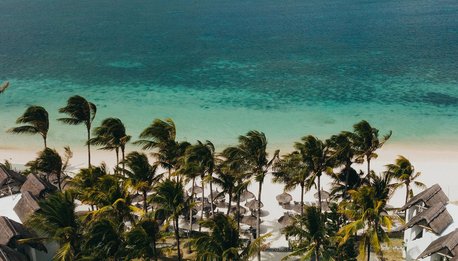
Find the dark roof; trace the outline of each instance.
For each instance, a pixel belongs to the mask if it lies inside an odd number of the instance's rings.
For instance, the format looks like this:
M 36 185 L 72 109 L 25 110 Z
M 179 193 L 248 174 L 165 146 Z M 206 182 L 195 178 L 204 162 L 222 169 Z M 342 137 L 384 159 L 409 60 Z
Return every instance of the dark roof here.
M 6 217 L 2 216 L 0 216 L 0 245 L 8 245 L 11 241 L 12 240 L 18 238 L 23 238 L 32 237 L 33 235 L 21 224 Z
M 455 229 L 454 231 L 433 241 L 420 255 L 418 259 L 424 258 L 431 255 L 435 253 L 441 253 L 455 258 L 451 260 L 455 260 L 458 256 L 458 229 Z
M 21 190 L 22 193 L 29 192 L 33 195 L 37 197 L 41 197 L 44 193 L 53 191 L 57 188 L 45 180 L 38 177 L 37 175 L 33 174 L 29 174 L 25 183 L 22 185 Z
M 0 167 L 0 187 L 8 183 L 12 183 L 13 182 L 20 184 L 24 183 L 26 179 L 26 177 L 16 172 L 17 171 L 7 169 L 1 166 Z
M 38 198 L 37 198 L 29 192 L 27 191 L 22 194 L 21 198 L 17 203 L 14 208 L 14 210 L 22 222 L 26 221 L 30 215 L 37 211 L 40 207 L 38 203 Z
M 9 247 L 4 245 L 0 245 L 0 261 L 28 261 L 28 258 L 23 254 Z
M 416 195 L 409 200 L 406 205 L 405 205 L 399 210 L 405 210 L 411 207 L 412 206 L 422 202 L 424 203 L 426 207 L 430 207 L 438 203 L 441 203 L 445 205 L 449 200 L 438 184 L 436 184 Z
M 437 234 L 441 234 L 452 222 L 453 224 L 453 219 L 447 210 L 445 204 L 439 203 L 427 209 L 426 209 L 419 213 L 415 216 L 406 224 L 405 223 L 405 228 L 409 228 L 415 225 L 422 225 L 431 228 L 432 231 Z

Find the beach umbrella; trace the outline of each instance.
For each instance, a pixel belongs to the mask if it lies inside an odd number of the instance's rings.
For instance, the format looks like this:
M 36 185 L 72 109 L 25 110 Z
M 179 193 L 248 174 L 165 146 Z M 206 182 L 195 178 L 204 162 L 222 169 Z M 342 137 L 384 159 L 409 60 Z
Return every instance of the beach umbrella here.
M 298 213 L 301 213 L 301 204 L 295 204 L 291 207 L 291 211 L 292 210 Z M 305 203 L 304 205 L 304 209 L 306 207 Z
M 254 199 L 255 197 L 255 195 L 251 192 L 247 190 L 246 190 L 240 194 L 240 201 L 245 201 L 250 199 Z M 235 196 L 233 199 L 234 200 L 236 200 Z
M 214 202 L 216 200 L 218 200 L 224 199 L 224 193 L 220 192 L 217 189 L 216 191 L 212 191 L 211 194 L 213 198 Z
M 253 216 L 249 215 L 245 215 L 247 216 L 243 216 L 240 222 L 244 224 L 249 225 L 251 227 L 255 227 L 257 223 L 257 218 Z
M 288 204 L 291 200 L 292 202 L 292 196 L 289 194 L 285 192 L 283 192 L 283 193 L 276 196 L 276 200 L 281 204 Z
M 329 192 L 325 191 L 326 190 L 321 189 L 321 200 L 326 200 L 330 198 L 330 196 Z M 318 192 L 314 194 L 314 196 L 317 200 L 318 199 Z
M 228 208 L 229 206 L 229 204 L 227 202 L 223 201 L 218 201 L 215 203 L 216 207 L 221 208 Z
M 287 226 L 292 224 L 294 220 L 294 216 L 287 212 L 283 216 L 278 219 L 278 222 L 283 226 Z
M 245 204 L 245 206 L 251 210 L 256 210 L 258 207 L 258 203 L 259 201 L 255 199 L 251 201 L 250 201 Z M 263 203 L 262 202 L 260 203 L 261 209 L 263 207 Z
M 198 194 L 202 193 L 202 187 L 196 186 L 194 186 L 194 194 Z M 192 187 L 187 190 L 189 191 L 187 192 L 192 193 Z
M 247 209 L 242 206 L 240 206 L 240 214 L 245 214 L 247 211 Z M 231 213 L 236 213 L 237 209 L 237 206 L 232 206 L 230 210 Z

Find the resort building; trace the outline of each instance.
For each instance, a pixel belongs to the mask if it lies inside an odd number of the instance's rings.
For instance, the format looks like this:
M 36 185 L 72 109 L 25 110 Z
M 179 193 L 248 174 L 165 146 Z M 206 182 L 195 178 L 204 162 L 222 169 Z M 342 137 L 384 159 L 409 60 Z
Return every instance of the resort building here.
M 458 226 L 453 217 L 458 218 L 458 206 L 450 203 L 448 198 L 439 185 L 436 184 L 411 198 L 406 205 L 401 208 L 402 211 L 406 211 L 406 222 L 404 226 L 405 257 L 407 261 L 414 260 L 431 261 L 458 260 Z

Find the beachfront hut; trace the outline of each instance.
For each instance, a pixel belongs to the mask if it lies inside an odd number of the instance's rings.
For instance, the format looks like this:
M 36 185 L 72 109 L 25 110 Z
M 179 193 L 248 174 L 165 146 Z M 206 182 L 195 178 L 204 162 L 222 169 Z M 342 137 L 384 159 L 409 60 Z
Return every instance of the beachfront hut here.
M 287 226 L 292 224 L 294 220 L 294 216 L 292 215 L 288 212 L 285 213 L 285 214 L 278 219 L 278 222 L 283 226 Z
M 259 201 L 255 199 L 253 200 L 252 200 L 246 203 L 245 205 L 248 209 L 253 210 L 257 210 L 258 206 L 258 203 Z M 262 202 L 260 202 L 261 209 L 264 206 Z
M 430 207 L 438 203 L 447 204 L 449 200 L 445 193 L 442 191 L 441 187 L 437 184 L 436 184 L 416 195 L 409 200 L 406 205 L 405 205 L 399 210 L 407 210 L 413 206 L 420 204 L 424 205 L 424 207 Z
M 424 210 L 415 216 L 411 219 L 405 224 L 405 228 L 410 228 L 416 225 L 423 227 L 429 228 L 431 230 L 435 233 L 439 235 L 454 221 L 452 217 L 447 210 L 445 204 L 439 203 L 429 208 Z
M 292 196 L 289 194 L 285 192 L 283 192 L 283 193 L 276 196 L 276 199 L 279 203 L 281 205 L 289 204 L 292 200 Z
M 23 254 L 9 247 L 4 245 L 0 245 L 0 261 L 28 261 L 28 258 Z
M 40 178 L 35 174 L 29 174 L 26 181 L 25 182 L 22 186 L 20 191 L 23 193 L 28 192 L 37 197 L 41 197 L 42 196 L 46 193 L 56 190 L 56 187 L 51 184 L 45 180 Z
M 16 240 L 19 239 L 28 238 L 33 237 L 33 234 L 28 231 L 23 225 L 4 216 L 0 216 L 0 245 L 4 245 L 15 246 L 16 244 Z
M 439 257 L 433 260 L 441 260 L 440 256 L 449 258 L 451 260 L 458 260 L 458 229 L 455 229 L 454 231 L 433 241 L 420 255 L 418 258 L 419 259 L 425 258 L 429 256 L 436 255 Z
M 21 198 L 16 205 L 15 204 L 14 210 L 17 215 L 22 222 L 25 222 L 29 217 L 31 215 L 41 208 L 40 207 L 38 203 L 38 198 L 37 198 L 29 192 L 27 191 L 21 195 Z

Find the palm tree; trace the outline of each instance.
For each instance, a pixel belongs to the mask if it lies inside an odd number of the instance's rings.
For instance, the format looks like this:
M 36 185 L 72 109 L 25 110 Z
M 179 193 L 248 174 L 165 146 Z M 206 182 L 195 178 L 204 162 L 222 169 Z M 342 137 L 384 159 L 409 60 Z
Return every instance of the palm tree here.
M 398 180 L 400 181 L 400 185 L 405 185 L 406 189 L 405 204 L 407 204 L 409 197 L 409 195 L 413 195 L 413 191 L 410 187 L 412 183 L 418 187 L 422 188 L 426 187 L 424 183 L 415 180 L 421 175 L 421 172 L 416 172 L 414 167 L 408 159 L 400 155 L 395 161 L 395 163 L 387 165 L 387 171 L 392 175 Z
M 255 177 L 256 181 L 259 183 L 258 196 L 257 221 L 256 238 L 260 238 L 260 218 L 261 206 L 262 186 L 264 179 L 275 159 L 278 159 L 279 150 L 277 150 L 271 160 L 267 159 L 268 155 L 267 151 L 267 140 L 264 133 L 257 131 L 250 131 L 244 136 L 239 136 L 239 145 L 236 147 L 230 147 L 226 149 L 226 152 L 231 158 L 236 157 L 250 168 L 250 174 Z M 259 250 L 258 255 L 258 260 L 261 259 Z
M 291 256 L 295 256 L 300 255 L 303 260 L 309 259 L 313 257 L 318 261 L 323 256 L 326 261 L 330 259 L 328 248 L 329 248 L 330 240 L 325 222 L 326 218 L 319 208 L 312 206 L 310 206 L 305 209 L 305 215 L 296 215 L 292 224 L 284 228 L 283 233 L 288 237 L 294 251 L 283 259 L 284 261 Z
M 157 260 L 159 254 L 156 245 L 157 240 L 159 240 L 160 236 L 159 224 L 156 220 L 147 216 L 145 216 L 130 231 L 126 233 L 125 239 L 125 249 L 127 249 L 126 258 L 130 260 L 137 258 L 143 258 L 148 260 L 152 259 Z
M 87 131 L 87 136 L 88 156 L 88 167 L 91 168 L 91 155 L 90 148 L 91 130 L 91 126 L 94 119 L 96 115 L 96 105 L 88 101 L 84 98 L 80 96 L 76 95 L 69 98 L 65 107 L 59 109 L 59 112 L 67 114 L 70 117 L 66 118 L 60 118 L 57 120 L 70 125 L 76 125 L 85 124 Z
M 276 183 L 281 183 L 285 184 L 285 191 L 290 191 L 294 189 L 299 185 L 301 189 L 301 216 L 304 211 L 304 197 L 305 189 L 310 173 L 308 166 L 302 161 L 303 157 L 298 150 L 289 154 L 283 156 L 281 160 L 277 161 L 274 165 L 273 180 Z
M 140 140 L 133 143 L 142 145 L 142 149 L 154 149 L 157 151 L 151 154 L 158 159 L 158 164 L 167 169 L 170 177 L 173 169 L 176 169 L 178 160 L 184 153 L 186 149 L 190 144 L 186 142 L 176 142 L 176 128 L 172 119 L 164 119 L 166 120 L 155 119 L 152 124 L 145 129 L 140 135 Z
M 155 193 L 152 198 L 152 201 L 158 205 L 157 214 L 160 216 L 167 217 L 172 219 L 177 245 L 177 250 L 178 260 L 181 261 L 182 259 L 180 246 L 179 223 L 179 217 L 182 212 L 186 207 L 186 203 L 184 195 L 183 184 L 179 181 L 174 181 L 170 179 L 166 179 L 156 185 L 155 189 Z
M 318 199 L 320 211 L 322 210 L 321 189 L 321 177 L 324 172 L 330 172 L 330 168 L 332 167 L 332 159 L 329 153 L 329 148 L 328 144 L 313 136 L 309 135 L 302 138 L 300 142 L 296 142 L 294 146 L 295 148 L 300 154 L 305 165 L 308 166 L 310 173 L 308 188 L 309 188 L 313 185 L 316 185 L 318 191 Z M 315 184 L 315 180 L 317 180 L 316 184 Z
M 147 196 L 148 191 L 152 189 L 151 185 L 161 179 L 162 175 L 156 175 L 156 170 L 157 166 L 152 166 L 149 164 L 147 156 L 145 154 L 136 152 L 130 152 L 126 157 L 126 159 L 121 163 L 126 165 L 128 167 L 122 172 L 127 176 L 126 185 L 131 188 L 142 193 L 143 199 L 143 208 L 145 213 L 148 211 Z
M 107 118 L 102 121 L 101 126 L 94 128 L 94 133 L 95 137 L 90 139 L 88 142 L 95 145 L 104 146 L 100 149 L 105 150 L 115 150 L 116 156 L 116 160 L 117 166 L 119 163 L 119 150 L 121 150 L 121 157 L 123 162 L 125 158 L 125 147 L 129 140 L 132 137 L 126 134 L 126 129 L 124 125 L 120 119 L 116 118 Z
M 69 147 L 65 147 L 65 156 L 63 160 L 57 151 L 53 149 L 47 148 L 40 152 L 39 151 L 38 157 L 34 160 L 27 163 L 26 166 L 29 166 L 33 173 L 42 172 L 47 174 L 46 177 L 47 180 L 50 181 L 50 177 L 55 175 L 57 182 L 59 190 L 62 191 L 62 186 L 63 176 L 68 165 L 69 160 L 72 156 L 72 153 Z
M 16 120 L 16 124 L 26 124 L 21 126 L 12 128 L 7 131 L 11 133 L 22 134 L 39 134 L 42 136 L 44 143 L 44 147 L 47 148 L 47 136 L 49 128 L 49 122 L 48 113 L 43 107 L 39 106 L 31 106 L 26 109 L 23 115 L 22 115 Z
M 390 189 L 386 187 L 389 183 L 389 177 L 379 177 L 370 185 L 360 187 L 358 190 L 352 190 L 348 191 L 352 200 L 341 202 L 340 211 L 348 217 L 352 222 L 342 227 L 339 232 L 343 237 L 341 244 L 343 244 L 351 237 L 361 230 L 362 232 L 359 242 L 360 255 L 367 256 L 367 260 L 370 260 L 371 247 L 379 254 L 381 253 L 380 248 L 380 243 L 385 242 L 389 242 L 389 238 L 385 229 L 390 230 L 394 219 L 398 217 L 389 216 L 385 209 L 387 200 L 391 194 Z
M 213 260 L 217 261 L 230 260 L 247 260 L 257 252 L 261 247 L 263 242 L 268 235 L 258 238 L 254 241 L 246 245 L 240 237 L 240 235 L 234 220 L 228 216 L 218 213 L 210 219 L 201 222 L 202 226 L 207 228 L 212 232 L 208 233 L 201 233 L 193 242 L 193 243 L 197 250 L 197 260 L 200 261 Z
M 367 175 L 370 175 L 371 171 L 370 164 L 372 158 L 376 158 L 378 155 L 374 152 L 383 146 L 386 141 L 391 137 L 392 133 L 391 131 L 380 139 L 379 136 L 379 130 L 372 127 L 367 121 L 363 120 L 353 126 L 354 130 L 354 135 L 352 135 L 353 143 L 356 149 L 358 155 L 363 158 L 365 157 L 367 162 Z
M 71 179 L 70 184 L 71 184 L 70 189 L 82 203 L 91 205 L 93 209 L 95 205 L 98 205 L 99 185 L 98 187 L 99 178 L 108 174 L 106 167 L 103 163 L 101 166 L 96 167 L 86 168 L 80 169 L 78 173 Z
M 77 260 L 80 252 L 81 242 L 82 237 L 81 232 L 81 225 L 75 214 L 75 205 L 73 195 L 68 191 L 61 193 L 51 194 L 48 198 L 39 202 L 40 210 L 33 214 L 25 224 L 39 232 L 44 236 L 47 241 L 59 243 L 59 247 L 53 259 L 61 261 Z
M 237 181 L 237 176 L 235 172 L 232 172 L 227 160 L 223 160 L 217 167 L 216 174 L 218 175 L 213 179 L 214 183 L 222 189 L 222 193 L 229 195 L 229 199 L 227 212 L 226 215 L 229 215 L 231 207 L 232 199 L 233 198 L 236 185 Z
M 84 243 L 82 247 L 82 251 L 86 256 L 82 259 L 97 260 L 119 260 L 123 253 L 122 248 L 124 242 L 122 225 L 121 227 L 116 221 L 106 217 L 105 217 L 89 222 L 87 230 L 85 233 L 86 238 Z

